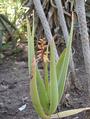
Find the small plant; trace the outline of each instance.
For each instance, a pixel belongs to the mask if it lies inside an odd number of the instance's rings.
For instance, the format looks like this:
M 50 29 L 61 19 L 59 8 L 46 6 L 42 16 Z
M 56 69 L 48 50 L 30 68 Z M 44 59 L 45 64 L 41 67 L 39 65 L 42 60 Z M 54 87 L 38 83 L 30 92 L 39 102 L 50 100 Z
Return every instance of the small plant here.
M 51 40 L 50 44 L 50 59 L 49 61 L 48 54 L 48 49 L 47 47 L 45 52 L 44 50 L 44 53 L 42 48 L 39 44 L 39 53 L 42 53 L 40 54 L 39 55 L 39 59 L 41 58 L 44 62 L 44 79 L 42 79 L 40 72 L 38 68 L 38 64 L 35 58 L 34 37 L 34 15 L 33 18 L 33 24 L 32 31 L 30 25 L 28 18 L 27 19 L 27 23 L 28 41 L 28 59 L 29 73 L 31 78 L 30 81 L 30 93 L 32 100 L 33 105 L 36 111 L 42 119 L 47 119 L 70 116 L 71 115 L 76 114 L 82 111 L 90 109 L 90 108 L 84 108 L 72 110 L 61 112 L 54 114 L 57 108 L 57 107 L 61 100 L 62 96 L 64 92 L 64 90 L 66 79 L 68 68 L 71 51 L 72 40 L 73 32 L 73 23 L 74 25 L 73 14 L 72 16 L 72 21 L 70 34 L 68 38 L 68 41 L 67 46 L 61 55 L 58 61 L 56 61 L 55 52 L 55 45 L 54 40 Z M 48 64 L 50 64 L 50 77 L 49 79 L 48 72 Z M 43 45 L 45 45 L 45 42 L 41 40 L 40 39 L 40 43 L 43 42 Z M 45 48 L 47 46 L 42 46 Z M 45 59 L 46 56 L 46 61 Z M 43 53 L 43 56 L 42 54 Z

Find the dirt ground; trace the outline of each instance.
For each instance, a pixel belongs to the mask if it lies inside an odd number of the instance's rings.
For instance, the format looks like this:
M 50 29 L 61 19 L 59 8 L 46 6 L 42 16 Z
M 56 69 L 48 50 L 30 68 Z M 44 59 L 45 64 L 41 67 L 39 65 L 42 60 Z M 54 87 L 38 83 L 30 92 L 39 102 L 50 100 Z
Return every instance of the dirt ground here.
M 32 106 L 31 100 L 29 94 L 29 82 L 28 73 L 27 64 L 24 62 L 19 62 L 19 63 L 9 60 L 7 62 L 7 60 L 3 63 L 5 64 L 0 65 L 0 119 L 36 119 L 38 118 L 37 115 L 34 110 Z M 26 104 L 26 108 L 22 111 L 19 111 L 19 108 L 24 105 Z
M 23 61 L 20 61 L 12 60 L 12 58 L 8 57 L 6 57 L 3 62 L 4 63 L 0 64 L 0 119 L 38 119 L 38 117 L 36 113 L 33 108 L 29 93 L 29 86 L 30 80 L 28 77 L 28 73 L 27 62 Z M 82 59 L 78 59 L 79 57 L 79 53 L 77 57 L 77 55 L 75 57 L 75 61 L 77 62 L 76 69 L 76 73 L 78 78 L 77 79 L 79 82 L 79 90 L 74 89 L 70 86 L 71 88 L 65 93 L 65 97 L 62 102 L 61 108 L 60 109 L 64 110 L 76 108 L 83 107 L 85 107 L 87 104 L 88 99 L 87 98 L 87 81 L 83 80 L 86 78 L 84 66 L 82 65 L 83 63 L 84 62 L 80 60 Z M 81 113 L 78 115 L 76 115 L 72 117 L 64 118 L 67 119 L 84 119 L 86 118 L 85 113 Z M 24 105 L 26 105 L 25 109 L 21 111 L 18 109 Z M 78 48 L 77 47 L 76 53 L 77 54 L 78 52 Z M 77 85 L 78 87 L 78 84 Z

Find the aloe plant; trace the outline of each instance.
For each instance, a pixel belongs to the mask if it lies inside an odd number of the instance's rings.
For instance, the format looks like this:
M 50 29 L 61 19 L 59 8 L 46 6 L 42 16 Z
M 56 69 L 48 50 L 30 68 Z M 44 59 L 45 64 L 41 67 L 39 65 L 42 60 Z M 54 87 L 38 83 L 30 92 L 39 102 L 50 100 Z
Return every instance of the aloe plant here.
M 61 100 L 62 96 L 64 92 L 64 90 L 67 74 L 68 68 L 71 52 L 72 39 L 73 33 L 73 27 L 74 21 L 72 16 L 72 19 L 71 30 L 67 42 L 68 40 L 67 46 L 63 52 L 62 53 L 58 61 L 56 61 L 55 56 L 55 44 L 53 39 L 50 43 L 50 80 L 48 77 L 48 64 L 47 62 L 44 64 L 45 68 L 44 67 L 45 71 L 45 79 L 42 79 L 42 77 L 38 68 L 37 63 L 35 58 L 34 43 L 34 16 L 33 18 L 33 27 L 31 32 L 31 29 L 30 24 L 28 18 L 27 19 L 27 23 L 28 41 L 28 57 L 29 75 L 31 76 L 30 83 L 30 93 L 32 100 L 33 105 L 36 111 L 42 119 L 46 119 L 57 118 L 57 114 L 53 114 L 56 110 L 58 105 Z M 90 109 L 90 108 L 82 108 L 80 109 L 72 110 L 58 113 L 58 114 L 60 117 L 64 117 L 79 113 L 79 112 Z

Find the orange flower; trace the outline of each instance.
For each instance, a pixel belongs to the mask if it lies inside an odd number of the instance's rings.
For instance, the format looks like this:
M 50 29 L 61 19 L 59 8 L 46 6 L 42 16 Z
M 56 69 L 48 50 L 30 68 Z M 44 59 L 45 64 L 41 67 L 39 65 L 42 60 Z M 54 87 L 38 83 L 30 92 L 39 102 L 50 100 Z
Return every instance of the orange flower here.
M 37 58 L 38 61 L 43 61 L 44 63 L 49 62 L 48 55 L 49 54 L 47 50 L 48 46 L 46 43 L 47 42 L 43 39 L 40 39 L 38 42 L 38 45 Z

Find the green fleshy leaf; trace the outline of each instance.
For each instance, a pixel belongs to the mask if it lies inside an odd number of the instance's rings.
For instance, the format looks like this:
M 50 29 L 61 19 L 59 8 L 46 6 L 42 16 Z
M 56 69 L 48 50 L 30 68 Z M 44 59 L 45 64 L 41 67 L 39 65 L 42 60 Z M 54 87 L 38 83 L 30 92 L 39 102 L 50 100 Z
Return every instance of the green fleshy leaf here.
M 44 110 L 46 114 L 48 114 L 49 108 L 49 101 L 48 96 L 44 82 L 40 75 L 38 68 L 37 69 L 36 75 L 37 83 L 37 87 L 39 95 L 41 106 L 42 104 L 43 110 Z
M 90 107 L 86 108 L 82 108 L 70 110 L 65 111 L 61 112 L 60 112 L 56 114 L 51 115 L 51 119 L 63 118 L 66 117 L 74 115 L 87 110 L 90 110 Z
M 57 67 L 58 70 L 60 70 L 56 73 L 59 73 L 59 75 L 57 75 L 59 80 L 58 79 L 58 83 L 59 97 L 59 101 L 60 101 L 64 92 L 64 90 L 66 79 L 68 68 L 70 58 L 71 54 L 71 46 L 72 42 L 73 30 L 73 20 L 72 22 L 70 34 L 68 40 L 67 47 L 65 53 L 61 54 L 65 56 L 62 56 L 61 61 L 62 59 L 62 64 L 60 69 L 61 70 L 58 69 L 58 64 L 61 64 L 60 62 L 60 58 L 59 60 L 56 67 Z M 60 66 L 59 65 L 59 67 L 60 67 Z
M 58 103 L 58 86 L 57 79 L 56 68 L 55 55 L 55 45 L 53 40 L 50 44 L 50 114 L 54 113 L 56 110 Z
M 46 119 L 50 119 L 49 118 L 45 113 L 41 104 L 39 96 L 37 84 L 37 81 L 36 76 L 37 78 L 36 73 L 36 67 L 34 63 L 33 62 L 32 71 L 32 78 L 30 82 L 30 93 L 32 100 L 33 105 L 36 111 L 39 115 L 41 117 Z
M 60 78 L 60 72 L 62 67 L 62 63 L 63 63 L 66 52 L 66 48 L 65 48 L 60 57 L 57 63 L 56 68 L 57 76 L 57 80 L 61 79 Z
M 33 52 L 35 52 L 34 49 L 34 23 L 33 26 L 33 31 L 31 32 L 30 22 L 29 21 L 27 17 L 27 27 L 28 41 L 28 62 L 29 72 L 30 75 L 31 71 L 32 59 L 33 61 L 32 57 L 33 58 L 35 53 Z M 34 21 L 33 20 L 33 22 L 34 22 Z

